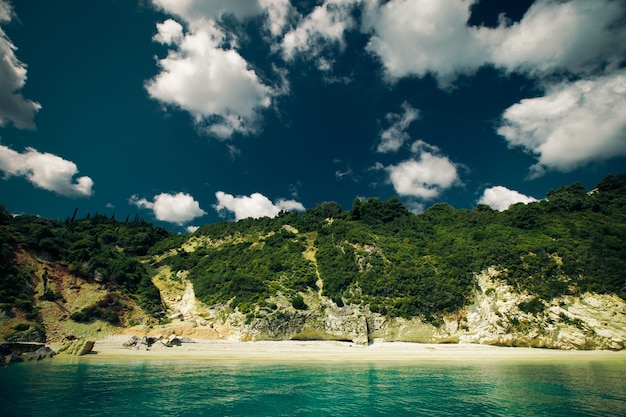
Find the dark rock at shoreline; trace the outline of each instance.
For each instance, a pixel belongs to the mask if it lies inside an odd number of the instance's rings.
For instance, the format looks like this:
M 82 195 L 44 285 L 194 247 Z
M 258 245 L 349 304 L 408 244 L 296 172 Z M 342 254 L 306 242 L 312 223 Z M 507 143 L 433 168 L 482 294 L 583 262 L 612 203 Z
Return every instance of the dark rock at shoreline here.
M 51 358 L 57 354 L 53 350 L 46 346 L 44 346 L 33 352 L 26 352 L 21 355 L 22 359 L 26 361 L 34 360 L 38 361 L 47 358 Z
M 31 342 L 6 342 L 0 344 L 0 363 L 5 364 L 10 364 L 24 361 L 39 360 L 52 357 L 57 354 L 53 350 L 41 343 Z

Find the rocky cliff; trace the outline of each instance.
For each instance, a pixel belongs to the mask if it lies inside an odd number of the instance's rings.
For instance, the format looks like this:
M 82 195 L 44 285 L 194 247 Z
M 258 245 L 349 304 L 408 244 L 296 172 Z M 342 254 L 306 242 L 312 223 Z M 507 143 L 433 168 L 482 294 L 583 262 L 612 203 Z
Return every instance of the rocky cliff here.
M 188 326 L 200 329 L 218 324 L 228 328 L 228 338 L 243 340 L 344 340 L 363 345 L 378 340 L 389 342 L 446 343 L 470 343 L 494 345 L 562 349 L 599 349 L 622 350 L 626 339 L 626 302 L 617 296 L 586 293 L 578 297 L 559 297 L 543 304 L 541 310 L 535 313 L 521 311 L 519 305 L 534 299 L 530 295 L 517 292 L 498 277 L 500 273 L 495 267 L 476 275 L 476 287 L 473 303 L 464 309 L 453 314 L 446 315 L 441 323 L 434 324 L 418 319 L 388 318 L 365 307 L 350 305 L 339 307 L 329 299 L 311 291 L 305 297 L 309 310 L 301 311 L 289 306 L 286 300 L 274 299 L 281 307 L 281 314 L 259 314 L 251 320 L 244 315 L 225 306 L 209 308 L 194 298 L 191 282 L 180 283 L 178 295 L 170 288 L 166 301 L 170 316 L 186 322 Z
M 69 336 L 91 340 L 113 333 L 126 332 L 154 337 L 188 332 L 181 336 L 249 340 L 280 340 L 295 339 L 348 340 L 362 345 L 376 340 L 438 343 L 471 343 L 563 349 L 623 349 L 626 338 L 626 244 L 626 173 L 605 178 L 590 192 L 578 183 L 550 191 L 544 201 L 514 205 L 502 212 L 480 205 L 469 211 L 438 202 L 420 214 L 411 213 L 396 199 L 356 199 L 351 210 L 345 211 L 336 203 L 323 203 L 300 214 L 282 212 L 278 217 L 206 224 L 190 235 L 176 235 L 138 219 L 122 222 L 102 215 L 62 221 L 11 215 L 0 208 L 0 337 L 9 342 L 59 342 Z

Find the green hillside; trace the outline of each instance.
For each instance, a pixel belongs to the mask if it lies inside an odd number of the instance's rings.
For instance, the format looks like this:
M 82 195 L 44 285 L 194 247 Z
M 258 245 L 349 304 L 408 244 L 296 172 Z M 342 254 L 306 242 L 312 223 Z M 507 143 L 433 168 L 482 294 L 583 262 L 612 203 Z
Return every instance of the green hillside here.
M 476 274 L 492 265 L 505 272 L 501 276 L 518 290 L 532 293 L 535 299 L 519 307 L 529 313 L 543 308 L 539 300 L 548 300 L 563 294 L 577 295 L 587 291 L 615 294 L 626 300 L 626 173 L 605 178 L 593 191 L 576 184 L 549 191 L 545 200 L 525 205 L 518 204 L 501 213 L 481 204 L 472 210 L 456 209 L 442 202 L 417 215 L 407 211 L 397 198 L 356 200 L 347 212 L 335 203 L 324 203 L 301 214 L 283 212 L 276 218 L 249 219 L 205 225 L 191 235 L 175 235 L 140 219 L 121 221 L 100 215 L 56 221 L 32 216 L 14 216 L 0 210 L 0 304 L 7 315 L 24 311 L 29 319 L 37 321 L 37 301 L 33 283 L 43 278 L 19 264 L 18 251 L 28 251 L 67 266 L 68 270 L 86 280 L 98 282 L 115 297 L 72 313 L 71 319 L 82 322 L 99 318 L 116 324 L 124 297 L 131 297 L 148 314 L 161 318 L 162 305 L 158 291 L 151 280 L 158 270 L 169 266 L 174 281 L 185 270 L 198 298 L 209 305 L 231 305 L 251 318 L 263 315 L 281 317 L 277 295 L 288 299 L 296 310 L 309 309 L 302 296 L 312 292 L 328 297 L 339 306 L 350 304 L 368 305 L 371 311 L 394 317 L 418 317 L 437 324 L 444 314 L 456 311 L 470 302 Z M 51 301 L 60 295 L 50 288 L 38 296 Z

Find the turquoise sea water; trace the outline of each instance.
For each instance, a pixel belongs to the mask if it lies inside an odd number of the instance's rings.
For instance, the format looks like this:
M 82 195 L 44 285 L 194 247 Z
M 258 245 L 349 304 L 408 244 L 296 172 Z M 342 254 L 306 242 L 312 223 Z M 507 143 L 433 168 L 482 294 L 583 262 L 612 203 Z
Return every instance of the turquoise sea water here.
M 161 361 L 153 360 L 121 360 L 77 359 L 72 361 L 54 359 L 35 363 L 26 363 L 0 368 L 0 416 L 320 416 L 374 416 L 379 415 L 406 416 L 626 416 L 626 363 L 593 361 L 574 363 L 475 363 L 469 364 L 417 363 L 413 364 L 391 363 L 382 364 L 370 363 L 347 364 L 327 363 L 263 363 L 184 360 Z

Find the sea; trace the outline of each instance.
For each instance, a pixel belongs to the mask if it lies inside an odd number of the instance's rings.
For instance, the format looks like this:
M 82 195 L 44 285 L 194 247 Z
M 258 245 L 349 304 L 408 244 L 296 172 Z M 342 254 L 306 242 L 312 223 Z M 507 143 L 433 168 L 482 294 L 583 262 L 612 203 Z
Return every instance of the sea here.
M 424 361 L 419 363 L 391 362 L 327 363 L 228 361 L 129 359 L 53 359 L 23 363 L 0 368 L 0 416 L 343 416 L 626 416 L 626 363 L 620 361 L 542 362 L 538 361 L 450 363 Z

